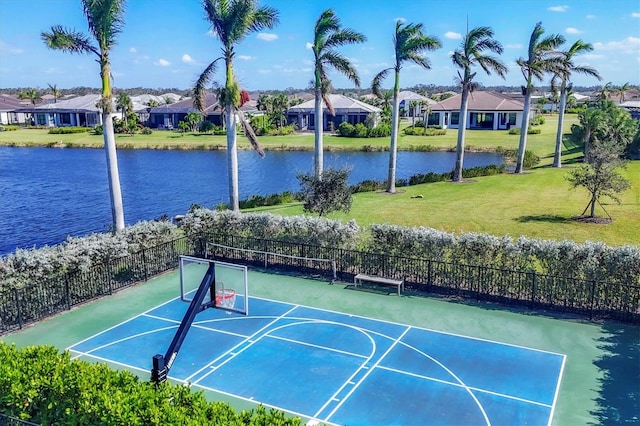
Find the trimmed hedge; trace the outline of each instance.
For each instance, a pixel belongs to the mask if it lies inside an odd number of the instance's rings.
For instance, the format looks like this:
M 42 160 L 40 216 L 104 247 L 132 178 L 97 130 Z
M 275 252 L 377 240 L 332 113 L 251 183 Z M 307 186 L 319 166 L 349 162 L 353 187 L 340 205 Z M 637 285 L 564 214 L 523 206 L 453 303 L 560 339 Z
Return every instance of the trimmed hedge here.
M 67 134 L 84 133 L 88 132 L 92 130 L 91 128 L 83 127 L 56 127 L 58 128 L 53 128 L 49 129 L 48 133 L 51 134 Z
M 72 425 L 282 425 L 301 425 L 300 418 L 286 418 L 282 411 L 268 410 L 261 406 L 251 411 L 236 412 L 229 404 L 207 401 L 201 391 L 193 392 L 189 387 L 167 383 L 157 386 L 145 381 L 128 371 L 114 371 L 104 364 L 94 364 L 83 361 L 71 360 L 68 352 L 60 353 L 52 346 L 35 346 L 19 349 L 0 341 L 0 413 L 41 424 Z

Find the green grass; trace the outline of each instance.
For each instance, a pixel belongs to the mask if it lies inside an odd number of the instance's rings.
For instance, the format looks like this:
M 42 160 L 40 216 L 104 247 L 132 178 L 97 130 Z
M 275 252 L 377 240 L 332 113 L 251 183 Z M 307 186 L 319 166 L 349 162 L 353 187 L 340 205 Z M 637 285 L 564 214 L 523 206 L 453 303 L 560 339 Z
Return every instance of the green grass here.
M 640 244 L 640 235 L 636 229 L 640 220 L 640 161 L 630 162 L 625 174 L 632 187 L 622 195 L 622 205 L 605 202 L 605 208 L 615 221 L 608 224 L 588 224 L 571 221 L 572 217 L 581 214 L 588 201 L 588 193 L 583 189 L 572 190 L 565 177 L 582 153 L 565 135 L 564 167 L 560 169 L 550 168 L 553 159 L 557 116 L 546 116 L 546 121 L 540 135 L 528 135 L 527 149 L 532 151 L 542 159 L 538 166 L 522 175 L 506 175 L 478 178 L 469 183 L 457 184 L 447 182 L 399 188 L 399 194 L 391 195 L 376 192 L 355 194 L 352 209 L 348 214 L 336 213 L 329 217 L 343 220 L 354 219 L 363 227 L 371 223 L 392 223 L 409 226 L 426 226 L 453 232 L 479 232 L 517 237 L 521 235 L 547 239 L 585 241 L 603 241 L 610 245 Z M 119 135 L 116 140 L 121 148 L 192 149 L 225 149 L 225 136 L 195 135 L 156 131 L 151 135 Z M 0 133 L 0 145 L 45 146 L 57 143 L 61 145 L 102 147 L 102 136 L 88 134 L 50 135 L 43 130 L 21 130 Z M 492 151 L 499 147 L 517 149 L 520 137 L 503 131 L 469 130 L 467 134 L 466 147 L 473 150 Z M 445 136 L 401 136 L 399 142 L 399 150 L 423 149 L 455 150 L 457 130 L 449 130 Z M 314 138 L 311 133 L 286 136 L 261 137 L 261 142 L 267 150 L 313 150 Z M 324 141 L 327 150 L 341 150 L 388 149 L 389 138 L 363 139 L 342 138 L 326 135 Z M 251 211 L 268 211 L 284 215 L 302 214 L 302 204 L 295 203 L 255 209 Z M 571 124 L 577 121 L 577 116 L 569 115 L 564 123 L 568 133 Z M 249 143 L 240 137 L 241 147 L 249 149 Z M 600 209 L 597 214 L 604 217 L 604 212 Z M 424 198 L 410 198 L 421 194 Z

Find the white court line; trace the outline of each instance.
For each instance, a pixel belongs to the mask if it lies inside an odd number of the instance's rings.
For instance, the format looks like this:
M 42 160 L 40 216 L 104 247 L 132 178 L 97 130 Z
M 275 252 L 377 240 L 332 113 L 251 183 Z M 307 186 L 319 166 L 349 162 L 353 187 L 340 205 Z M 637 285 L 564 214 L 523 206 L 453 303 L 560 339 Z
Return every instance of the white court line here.
M 117 344 L 125 341 L 140 337 L 146 335 L 158 332 L 177 328 L 178 326 L 173 325 L 168 327 L 158 328 L 154 329 L 128 336 L 114 341 L 110 341 L 110 342 L 100 346 L 92 348 L 92 349 L 86 352 L 82 352 L 85 354 L 90 354 L 95 351 Z
M 466 386 L 462 384 L 427 376 L 393 368 L 382 366 L 378 366 L 377 368 L 393 372 L 418 378 L 430 381 L 432 381 L 456 387 L 468 389 L 486 394 L 489 394 L 504 398 L 518 401 L 547 408 L 551 408 L 551 405 L 518 397 L 513 396 L 471 386 Z
M 96 359 L 101 361 L 118 365 L 128 368 L 147 373 L 150 373 L 150 370 L 146 370 L 139 367 L 134 366 L 124 363 L 105 358 L 92 354 L 82 352 L 74 350 L 69 350 L 76 353 L 79 354 L 71 359 L 76 359 L 81 356 L 84 356 Z
M 557 400 L 559 394 L 561 382 L 565 365 L 566 359 L 566 355 L 564 355 L 562 363 L 561 368 L 559 373 L 558 380 L 553 401 L 549 418 L 548 426 L 551 426 L 553 418 Z
M 297 344 L 301 345 L 329 351 L 355 357 L 367 359 L 369 357 L 366 356 L 329 347 L 314 344 L 302 341 L 266 334 L 265 337 Z M 317 322 L 313 321 L 308 323 L 318 324 Z M 293 325 L 299 325 L 303 323 L 290 324 Z
M 264 326 L 248 337 L 242 342 L 239 343 L 233 347 L 228 351 L 222 354 L 203 367 L 192 374 L 185 379 L 186 381 L 191 380 L 195 376 L 205 370 L 209 368 L 213 364 L 219 360 L 233 353 L 233 350 L 251 341 L 250 339 L 257 335 L 277 321 L 296 309 L 298 305 L 292 305 L 291 309 L 283 313 Z M 193 383 L 197 383 L 212 372 L 208 372 Z M 232 355 L 233 358 L 236 355 Z
M 520 345 L 501 342 L 493 340 L 463 335 L 450 332 L 442 331 L 412 325 L 409 327 L 416 329 L 423 330 L 435 333 L 454 336 L 473 340 L 480 341 L 529 350 L 544 353 L 561 356 L 564 356 L 564 354 Z M 311 309 L 351 317 L 359 318 L 404 327 L 408 327 L 409 325 L 386 320 L 341 312 L 327 309 L 298 304 L 299 307 Z M 288 302 L 284 302 L 271 299 L 254 296 L 249 296 L 251 298 L 284 304 L 289 304 Z
M 181 297 L 177 297 L 163 303 L 153 307 L 135 316 L 122 321 L 113 326 L 99 332 L 78 342 L 77 342 L 70 346 L 66 348 L 68 350 L 74 346 L 78 345 L 96 337 L 109 331 L 117 327 L 126 323 L 142 316 L 154 310 L 170 303 L 174 301 L 179 299 Z

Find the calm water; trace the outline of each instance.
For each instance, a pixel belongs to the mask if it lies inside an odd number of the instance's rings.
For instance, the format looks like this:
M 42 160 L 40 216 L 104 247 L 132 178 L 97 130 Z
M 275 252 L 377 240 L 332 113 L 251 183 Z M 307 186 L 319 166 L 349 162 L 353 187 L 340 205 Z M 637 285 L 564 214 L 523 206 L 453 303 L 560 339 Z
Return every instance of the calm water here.
M 59 243 L 69 235 L 75 236 L 108 230 L 111 220 L 105 154 L 103 149 L 0 148 L 0 255 L 6 254 L 18 247 L 25 248 Z M 118 154 L 126 224 L 132 224 L 141 220 L 151 220 L 165 214 L 169 215 L 184 214 L 193 202 L 209 208 L 228 200 L 228 189 L 226 173 L 226 153 L 222 151 L 189 151 L 121 150 Z M 313 152 L 269 152 L 263 160 L 252 151 L 239 151 L 240 198 L 245 199 L 254 194 L 265 195 L 299 189 L 296 173 L 312 171 Z M 348 167 L 352 169 L 350 183 L 354 184 L 367 179 L 387 180 L 388 153 L 357 153 L 325 153 L 325 167 Z M 444 152 L 398 152 L 397 178 L 406 178 L 419 173 L 451 171 L 455 163 L 455 154 Z M 494 154 L 465 154 L 465 167 L 500 164 L 503 158 Z

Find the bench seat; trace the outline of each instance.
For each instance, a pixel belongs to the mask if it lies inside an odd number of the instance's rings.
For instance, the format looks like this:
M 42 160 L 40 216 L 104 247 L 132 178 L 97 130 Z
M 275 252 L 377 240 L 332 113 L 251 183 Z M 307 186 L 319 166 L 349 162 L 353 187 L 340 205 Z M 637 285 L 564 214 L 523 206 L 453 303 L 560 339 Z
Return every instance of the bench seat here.
M 401 295 L 401 291 L 404 291 L 404 281 L 396 279 L 379 276 L 373 275 L 361 274 L 357 274 L 354 278 L 354 286 L 362 285 L 363 282 L 367 282 L 374 283 L 391 286 L 396 286 L 398 295 L 399 296 Z

